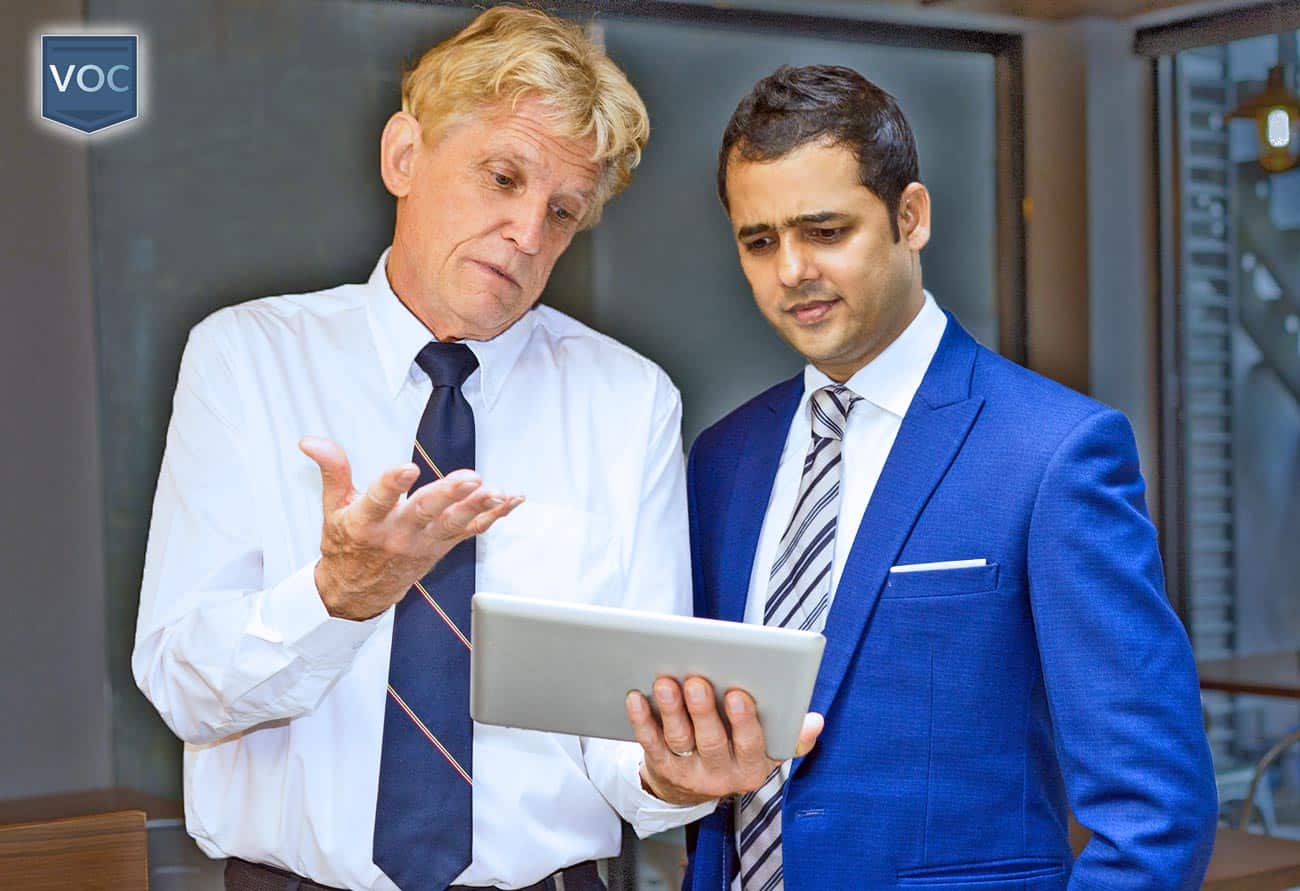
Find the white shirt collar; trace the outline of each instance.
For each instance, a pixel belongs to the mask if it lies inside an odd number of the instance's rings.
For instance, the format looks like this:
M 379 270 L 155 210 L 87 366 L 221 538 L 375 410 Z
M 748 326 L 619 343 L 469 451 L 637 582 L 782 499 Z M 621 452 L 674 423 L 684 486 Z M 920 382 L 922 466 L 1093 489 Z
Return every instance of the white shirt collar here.
M 424 374 L 415 363 L 415 357 L 426 344 L 438 338 L 406 307 L 393 291 L 385 273 L 390 248 L 383 252 L 365 286 L 367 290 L 367 312 L 372 333 L 390 394 L 395 398 L 410 376 Z M 480 384 L 485 406 L 489 408 L 493 405 L 528 341 L 535 325 L 535 315 L 530 308 L 519 320 L 490 341 L 463 340 L 478 360 Z
M 930 293 L 925 290 L 923 305 L 917 315 L 901 334 L 874 359 L 854 374 L 845 384 L 853 392 L 882 409 L 900 418 L 904 417 L 937 350 L 947 325 L 947 318 Z M 834 383 L 828 376 L 810 364 L 804 370 L 805 387 L 800 412 L 807 412 L 806 405 L 816 390 Z

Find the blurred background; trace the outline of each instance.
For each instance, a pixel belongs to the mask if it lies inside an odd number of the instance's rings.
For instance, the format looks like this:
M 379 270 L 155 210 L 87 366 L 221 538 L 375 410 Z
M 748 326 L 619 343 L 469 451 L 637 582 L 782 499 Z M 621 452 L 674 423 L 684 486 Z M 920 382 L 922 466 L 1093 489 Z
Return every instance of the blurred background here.
M 924 255 L 925 285 L 987 347 L 1126 411 L 1136 429 L 1173 600 L 1203 664 L 1204 717 L 1216 757 L 1224 825 L 1300 841 L 1300 745 L 1286 746 L 1300 722 L 1300 173 L 1294 166 L 1300 105 L 1295 98 L 1300 3 L 1155 0 L 735 0 L 731 2 L 553 2 L 539 4 L 583 22 L 629 75 L 649 106 L 653 135 L 634 183 L 563 256 L 543 299 L 661 363 L 683 392 L 685 443 L 729 409 L 801 365 L 754 310 L 713 185 L 718 141 L 732 109 L 753 82 L 781 64 L 834 63 L 852 66 L 897 96 L 918 135 L 921 175 L 934 196 L 934 236 Z M 150 868 L 154 888 L 220 888 L 219 865 L 206 863 L 180 827 L 180 745 L 134 686 L 129 665 L 147 527 L 180 352 L 189 328 L 216 308 L 249 299 L 364 280 L 391 235 L 393 205 L 378 176 L 377 134 L 397 105 L 402 68 L 492 3 L 408 3 L 389 0 L 15 0 L 0 8 L 0 224 L 0 415 L 3 425 L 0 567 L 7 619 L 0 632 L 0 825 L 134 805 L 148 811 Z M 141 118 L 87 138 L 40 119 L 35 47 L 40 34 L 94 27 L 141 35 Z M 627 847 L 611 882 L 621 888 L 675 887 L 682 839 L 672 835 Z

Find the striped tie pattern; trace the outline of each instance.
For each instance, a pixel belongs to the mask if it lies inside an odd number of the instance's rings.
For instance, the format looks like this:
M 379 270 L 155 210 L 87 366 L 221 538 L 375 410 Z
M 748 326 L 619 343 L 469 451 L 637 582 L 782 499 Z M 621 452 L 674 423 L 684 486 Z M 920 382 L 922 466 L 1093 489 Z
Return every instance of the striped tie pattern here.
M 839 503 L 843 433 L 850 410 L 862 398 L 839 384 L 817 389 L 810 400 L 812 438 L 804 464 L 800 488 L 791 519 L 781 539 L 772 568 L 763 624 L 822 631 L 829 610 L 834 547 Z M 736 838 L 740 859 L 740 887 L 745 891 L 770 891 L 784 887 L 781 842 L 781 813 L 785 780 L 778 765 L 759 789 L 741 797 L 736 814 Z
M 400 601 L 395 610 L 376 808 L 373 856 L 375 864 L 403 891 L 443 891 L 472 861 L 472 756 L 473 726 L 469 714 L 470 601 L 475 587 L 475 542 L 471 537 L 450 550 Z M 432 342 L 422 349 L 416 360 L 432 381 L 433 389 L 419 425 L 411 459 L 421 472 L 411 491 L 457 469 L 475 467 L 475 432 L 473 412 L 460 387 L 477 366 L 475 355 L 464 344 Z

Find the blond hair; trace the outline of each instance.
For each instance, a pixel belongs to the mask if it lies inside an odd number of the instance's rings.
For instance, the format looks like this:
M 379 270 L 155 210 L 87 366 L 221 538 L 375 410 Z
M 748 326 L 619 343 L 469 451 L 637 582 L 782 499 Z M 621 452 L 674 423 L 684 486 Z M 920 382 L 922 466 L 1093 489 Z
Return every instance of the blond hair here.
M 496 102 L 507 101 L 512 109 L 525 96 L 538 96 L 553 114 L 556 135 L 579 140 L 594 134 L 596 147 L 592 158 L 602 169 L 593 206 L 582 223 L 585 228 L 595 223 L 605 202 L 627 187 L 649 135 L 649 118 L 642 99 L 616 64 L 586 36 L 580 27 L 537 10 L 505 5 L 488 9 L 457 34 L 427 51 L 402 79 L 402 109 L 419 119 L 425 140 L 434 142 L 446 128 Z

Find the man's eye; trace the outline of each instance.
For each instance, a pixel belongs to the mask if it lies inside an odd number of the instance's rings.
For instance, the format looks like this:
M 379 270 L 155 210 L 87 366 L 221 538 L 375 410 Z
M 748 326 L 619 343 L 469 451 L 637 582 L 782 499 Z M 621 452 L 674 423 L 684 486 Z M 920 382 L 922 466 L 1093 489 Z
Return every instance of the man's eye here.
M 558 206 L 554 208 L 554 214 L 557 219 L 562 222 L 569 222 L 574 219 L 574 215 L 566 208 Z
M 814 237 L 821 240 L 833 240 L 845 231 L 841 228 L 819 228 L 811 231 Z
M 497 172 L 492 173 L 494 183 L 503 188 L 509 188 L 513 186 L 514 182 L 513 178 L 505 174 Z
M 770 246 L 773 241 L 769 238 L 758 238 L 745 243 L 744 245 L 747 250 L 752 253 L 760 252 Z

